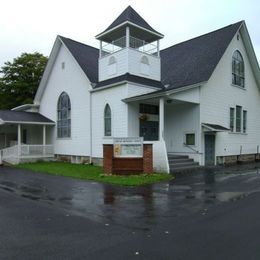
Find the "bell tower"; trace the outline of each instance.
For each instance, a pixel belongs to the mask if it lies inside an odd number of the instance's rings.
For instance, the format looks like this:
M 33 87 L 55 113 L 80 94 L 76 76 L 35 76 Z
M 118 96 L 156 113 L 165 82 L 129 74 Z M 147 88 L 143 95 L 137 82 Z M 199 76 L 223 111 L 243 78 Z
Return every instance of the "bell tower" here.
M 110 26 L 104 31 L 95 37 L 100 41 L 99 68 L 99 82 L 120 76 L 128 73 L 137 76 L 160 81 L 161 79 L 160 45 L 159 41 L 163 38 L 162 34 L 154 30 L 131 6 L 128 6 Z

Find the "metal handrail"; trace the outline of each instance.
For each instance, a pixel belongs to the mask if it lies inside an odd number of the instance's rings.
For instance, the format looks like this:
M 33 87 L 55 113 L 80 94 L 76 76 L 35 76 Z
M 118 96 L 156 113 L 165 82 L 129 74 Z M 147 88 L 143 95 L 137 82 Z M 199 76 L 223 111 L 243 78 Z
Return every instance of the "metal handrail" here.
M 189 145 L 188 145 L 185 143 L 183 143 L 184 146 L 192 150 L 197 153 L 199 153 L 199 151 L 193 148 Z

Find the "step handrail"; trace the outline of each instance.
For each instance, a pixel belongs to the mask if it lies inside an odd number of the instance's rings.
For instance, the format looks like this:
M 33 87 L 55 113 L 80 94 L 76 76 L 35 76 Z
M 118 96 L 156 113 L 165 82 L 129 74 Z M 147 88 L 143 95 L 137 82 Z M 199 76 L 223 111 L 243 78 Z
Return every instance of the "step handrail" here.
M 184 146 L 188 148 L 197 153 L 199 153 L 199 151 L 191 147 L 192 146 L 185 144 L 187 143 L 183 143 Z

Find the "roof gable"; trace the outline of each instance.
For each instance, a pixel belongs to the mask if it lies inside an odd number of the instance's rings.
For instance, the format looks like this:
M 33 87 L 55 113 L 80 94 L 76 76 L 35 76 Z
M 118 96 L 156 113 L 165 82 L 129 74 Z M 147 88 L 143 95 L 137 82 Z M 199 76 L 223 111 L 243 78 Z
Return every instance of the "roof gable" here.
M 98 67 L 99 49 L 93 47 L 79 42 L 77 42 L 71 39 L 63 37 L 64 36 L 58 36 L 61 40 L 66 46 L 74 57 L 80 66 L 91 82 L 97 82 L 98 80 Z
M 61 36 L 57 36 L 46 66 L 41 80 L 34 99 L 34 104 L 39 104 L 46 87 L 48 80 L 54 65 L 62 44 L 66 46 L 66 47 L 70 53 L 74 58 L 84 73 L 91 83 L 98 82 L 98 63 L 99 51 L 98 49 L 84 44 Z
M 191 85 L 201 82 L 205 82 L 209 79 L 232 39 L 243 23 L 242 21 L 223 28 L 175 45 L 161 51 L 161 59 L 162 73 L 161 80 L 164 85 L 169 85 L 168 89 Z

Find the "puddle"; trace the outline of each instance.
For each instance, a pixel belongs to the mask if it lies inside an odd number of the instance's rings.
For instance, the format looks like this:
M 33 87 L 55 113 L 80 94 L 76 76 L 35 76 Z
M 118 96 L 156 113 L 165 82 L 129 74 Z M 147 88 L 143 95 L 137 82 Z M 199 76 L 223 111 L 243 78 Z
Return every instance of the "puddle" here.
M 222 192 L 217 194 L 216 193 L 216 197 L 219 201 L 223 202 L 232 201 L 246 197 L 246 193 L 240 192 Z
M 38 200 L 41 198 L 39 197 L 34 196 L 27 194 L 21 194 L 21 197 L 27 198 L 33 200 Z

